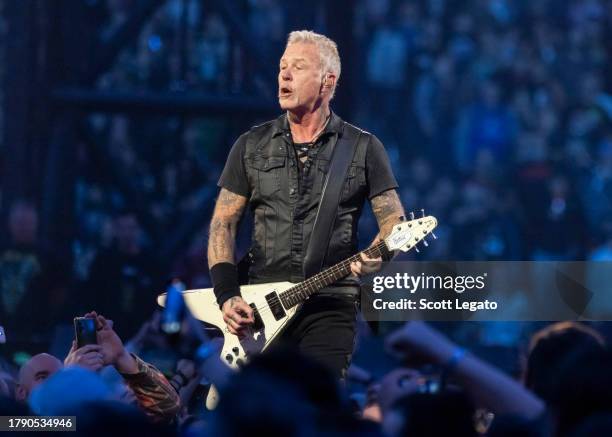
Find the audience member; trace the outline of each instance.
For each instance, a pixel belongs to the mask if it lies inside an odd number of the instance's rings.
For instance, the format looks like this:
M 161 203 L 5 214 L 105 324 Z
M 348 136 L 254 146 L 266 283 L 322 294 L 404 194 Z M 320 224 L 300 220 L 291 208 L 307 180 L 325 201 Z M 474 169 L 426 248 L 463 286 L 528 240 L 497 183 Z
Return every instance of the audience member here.
M 89 280 L 84 288 L 83 305 L 87 308 L 99 308 L 101 312 L 114 315 L 116 326 L 122 336 L 128 338 L 135 334 L 146 318 L 156 307 L 156 297 L 162 290 L 157 262 L 150 252 L 144 249 L 142 238 L 142 231 L 135 213 L 128 212 L 120 215 L 115 219 L 114 228 L 115 241 L 112 247 L 98 254 L 92 264 Z
M 97 344 L 77 348 L 75 341 L 65 361 L 65 366 L 79 368 L 74 370 L 66 369 L 49 384 L 44 384 L 50 377 L 63 370 L 64 364 L 57 358 L 45 353 L 34 356 L 20 368 L 16 396 L 17 400 L 28 401 L 34 389 L 41 385 L 47 385 L 36 398 L 36 407 L 32 409 L 39 414 L 44 410 L 50 415 L 62 408 L 73 408 L 83 402 L 111 398 L 111 390 L 101 378 L 87 375 L 93 375 L 104 366 L 113 366 L 122 377 L 129 390 L 133 393 L 135 402 L 152 421 L 159 422 L 168 422 L 174 419 L 180 408 L 180 400 L 177 392 L 162 374 L 154 367 L 127 351 L 119 337 L 113 329 L 112 322 L 94 312 L 84 315 L 95 320 L 97 339 Z M 57 394 L 80 378 L 89 378 L 93 388 L 88 387 L 84 384 L 76 384 L 79 388 L 71 399 L 65 399 Z M 95 393 L 90 397 L 89 392 Z

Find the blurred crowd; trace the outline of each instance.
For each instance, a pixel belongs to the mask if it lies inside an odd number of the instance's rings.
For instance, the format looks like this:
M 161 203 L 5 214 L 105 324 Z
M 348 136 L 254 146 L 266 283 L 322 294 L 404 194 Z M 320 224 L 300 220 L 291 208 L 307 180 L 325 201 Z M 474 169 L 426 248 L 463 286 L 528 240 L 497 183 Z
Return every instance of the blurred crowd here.
M 456 259 L 526 259 L 541 260 L 608 259 L 611 236 L 609 179 L 612 138 L 609 85 L 612 2 L 595 0 L 545 1 L 476 0 L 463 2 L 433 1 L 364 1 L 355 30 L 362 45 L 364 75 L 362 85 L 369 97 L 362 99 L 361 122 L 382 138 L 389 150 L 398 155 L 397 170 L 401 175 L 402 198 L 407 208 L 415 205 L 435 213 L 448 233 L 444 255 Z
M 5 9 L 4 1 L 0 1 L 0 83 L 5 83 L 5 72 L 6 54 L 5 49 L 6 45 L 5 43 L 7 36 L 7 24 L 4 18 L 4 7 Z M 2 86 L 0 86 L 0 134 L 4 131 L 5 116 L 4 115 L 4 90 Z M 0 135 L 0 156 L 3 156 L 4 144 L 3 146 L 4 139 L 4 135 Z
M 77 414 L 94 429 L 100 410 L 131 429 L 142 429 L 152 420 L 169 426 L 150 428 L 151 436 L 223 431 L 223 435 L 237 435 L 250 428 L 283 435 L 380 435 L 473 435 L 486 429 L 493 435 L 605 435 L 610 433 L 609 356 L 602 335 L 581 325 L 556 325 L 536 334 L 527 350 L 523 386 L 469 353 L 462 355 L 450 340 L 426 325 L 409 324 L 386 337 L 387 348 L 394 357 L 407 351 L 420 356 L 401 357 L 402 367 L 382 373 L 353 368 L 352 399 L 317 366 L 289 350 L 258 359 L 226 385 L 226 394 L 216 413 L 206 413 L 201 406 L 210 382 L 195 354 L 193 335 L 171 340 L 161 333 L 155 299 L 170 277 L 180 277 L 190 289 L 210 286 L 205 255 L 207 218 L 202 219 L 180 251 L 168 259 L 159 255 L 185 218 L 210 210 L 216 191 L 215 184 L 231 144 L 250 124 L 221 117 L 186 117 L 93 113 L 86 118 L 88 135 L 79 141 L 75 212 L 78 221 L 71 264 L 40 242 L 39 200 L 20 199 L 8 208 L 5 245 L 0 249 L 0 323 L 6 331 L 0 385 L 6 414 L 64 412 Z M 422 209 L 439 219 L 438 239 L 419 255 L 408 255 L 417 259 L 458 260 L 611 260 L 612 254 L 612 107 L 611 82 L 612 0 L 357 0 L 353 13 L 353 35 L 359 58 L 344 67 L 340 87 L 353 87 L 354 113 L 338 115 L 376 134 L 390 153 L 405 210 Z M 219 95 L 275 95 L 275 82 L 256 72 L 251 54 L 219 10 L 202 0 L 168 0 L 154 13 L 136 40 L 122 51 L 112 68 L 100 77 L 95 86 L 102 91 L 202 92 Z M 300 3 L 275 0 L 243 0 L 232 4 L 261 53 L 270 58 L 271 79 Z M 72 317 L 94 309 L 114 321 L 95 315 L 100 330 L 111 331 L 113 349 L 104 342 L 83 352 L 71 347 Z M 89 1 L 100 15 L 99 36 L 103 40 L 127 20 L 135 0 Z M 41 399 L 55 399 L 47 394 L 28 402 L 36 384 L 49 393 L 62 392 L 77 379 L 89 381 L 71 404 L 43 405 Z M 360 229 L 363 247 L 376 232 L 376 220 L 366 214 Z M 453 338 L 478 341 L 484 337 L 464 332 L 490 327 L 455 327 Z M 129 378 L 118 360 L 120 356 L 148 378 Z M 420 335 L 451 352 L 443 357 L 419 342 Z M 315 24 L 325 12 L 324 2 L 314 2 Z M 248 245 L 248 235 L 240 235 L 239 248 Z M 450 367 L 449 382 L 438 371 Z M 0 0 L 0 39 L 4 33 Z M 513 347 L 511 360 L 520 360 Z M 523 329 L 504 325 L 501 330 Z M 0 77 L 3 66 L 0 43 Z
M 251 47 L 247 47 L 231 30 L 231 26 L 224 17 L 223 9 L 241 17 L 238 26 L 247 26 L 242 30 L 264 55 L 273 57 L 276 67 L 276 57 L 284 48 L 291 11 L 299 14 L 300 6 L 298 2 L 283 2 L 276 0 L 238 0 L 222 9 L 211 2 L 197 0 L 168 0 L 159 7 L 144 27 L 137 40 L 122 52 L 114 66 L 98 80 L 98 88 L 106 90 L 120 90 L 205 91 L 215 94 L 249 93 L 255 91 L 265 92 L 268 97 L 276 95 L 276 85 L 265 81 L 253 72 Z M 134 6 L 134 0 L 111 0 L 106 2 L 105 7 L 96 7 L 101 25 L 99 30 L 102 38 L 109 35 L 126 21 Z M 312 6 L 300 9 L 311 11 Z M 275 77 L 275 71 L 271 71 L 270 77 Z
M 210 337 L 195 319 L 184 318 L 179 333 L 166 334 L 163 329 L 166 314 L 156 313 L 130 341 L 124 342 L 114 329 L 114 322 L 95 312 L 83 315 L 94 320 L 96 343 L 79 346 L 74 340 L 68 353 L 59 357 L 48 353 L 39 353 L 25 360 L 19 368 L 0 360 L 0 411 L 1 415 L 76 416 L 76 435 L 241 436 L 246 430 L 257 435 L 308 436 L 385 436 L 389 437 L 448 436 L 603 436 L 612 433 L 612 383 L 609 370 L 612 360 L 607 341 L 592 327 L 572 322 L 563 322 L 547 326 L 533 334 L 522 357 L 522 368 L 518 378 L 513 378 L 423 322 L 408 322 L 389 333 L 384 339 L 385 353 L 394 359 L 392 367 L 381 374 L 352 366 L 345 381 L 339 383 L 325 367 L 288 345 L 277 343 L 259 355 L 254 356 L 235 373 L 219 359 L 220 344 Z M 219 392 L 219 402 L 213 410 L 204 407 L 212 383 Z M 349 386 L 358 387 L 349 394 Z

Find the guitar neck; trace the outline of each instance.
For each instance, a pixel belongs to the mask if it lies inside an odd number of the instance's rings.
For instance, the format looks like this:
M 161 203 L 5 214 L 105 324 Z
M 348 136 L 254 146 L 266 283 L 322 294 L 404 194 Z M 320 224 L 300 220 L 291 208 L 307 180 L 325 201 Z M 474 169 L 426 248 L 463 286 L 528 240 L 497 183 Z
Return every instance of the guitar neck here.
M 278 295 L 284 307 L 288 309 L 299 304 L 316 292 L 344 277 L 351 273 L 350 266 L 351 262 L 361 261 L 360 253 L 370 258 L 377 258 L 381 256 L 386 247 L 386 241 L 382 240 L 373 246 L 328 268 L 283 292 Z

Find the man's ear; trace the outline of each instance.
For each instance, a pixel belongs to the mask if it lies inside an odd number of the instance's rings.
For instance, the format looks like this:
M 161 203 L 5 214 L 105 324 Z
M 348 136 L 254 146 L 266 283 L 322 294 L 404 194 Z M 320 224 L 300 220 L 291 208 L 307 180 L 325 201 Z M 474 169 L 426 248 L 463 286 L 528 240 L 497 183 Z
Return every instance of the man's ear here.
M 323 78 L 322 88 L 322 92 L 324 90 L 328 90 L 328 92 L 332 92 L 330 91 L 333 90 L 336 80 L 336 76 L 330 73 L 326 73 Z

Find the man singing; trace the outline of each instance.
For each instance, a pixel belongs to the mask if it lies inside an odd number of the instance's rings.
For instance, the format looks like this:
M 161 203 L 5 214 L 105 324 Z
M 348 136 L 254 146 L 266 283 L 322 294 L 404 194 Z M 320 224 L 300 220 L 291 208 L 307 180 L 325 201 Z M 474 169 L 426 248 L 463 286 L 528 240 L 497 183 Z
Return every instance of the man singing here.
M 238 336 L 254 322 L 252 308 L 241 298 L 234 256 L 235 239 L 238 223 L 248 203 L 254 214 L 253 240 L 249 255 L 250 260 L 249 279 L 251 284 L 282 281 L 300 282 L 304 280 L 304 261 L 334 147 L 343 134 L 358 129 L 344 122 L 329 109 L 340 74 L 340 60 L 336 44 L 325 36 L 308 31 L 295 31 L 290 33 L 286 47 L 279 64 L 278 91 L 279 104 L 284 112 L 279 118 L 255 127 L 240 136 L 232 148 L 218 184 L 220 189 L 211 224 L 208 248 L 208 261 L 215 294 L 230 332 Z M 323 211 L 319 213 L 336 215 L 323 267 L 334 265 L 356 253 L 358 221 L 366 198 L 370 200 L 379 228 L 376 240 L 387 236 L 404 213 L 396 191 L 397 185 L 384 146 L 376 137 L 366 132 L 361 132 L 343 187 L 337 211 Z M 349 365 L 354 343 L 356 310 L 359 297 L 359 276 L 380 268 L 381 258 L 370 259 L 362 256 L 363 261 L 350 265 L 353 274 L 322 290 L 308 299 L 283 333 L 283 340 L 296 344 L 302 352 L 321 362 L 339 378 L 343 377 Z

